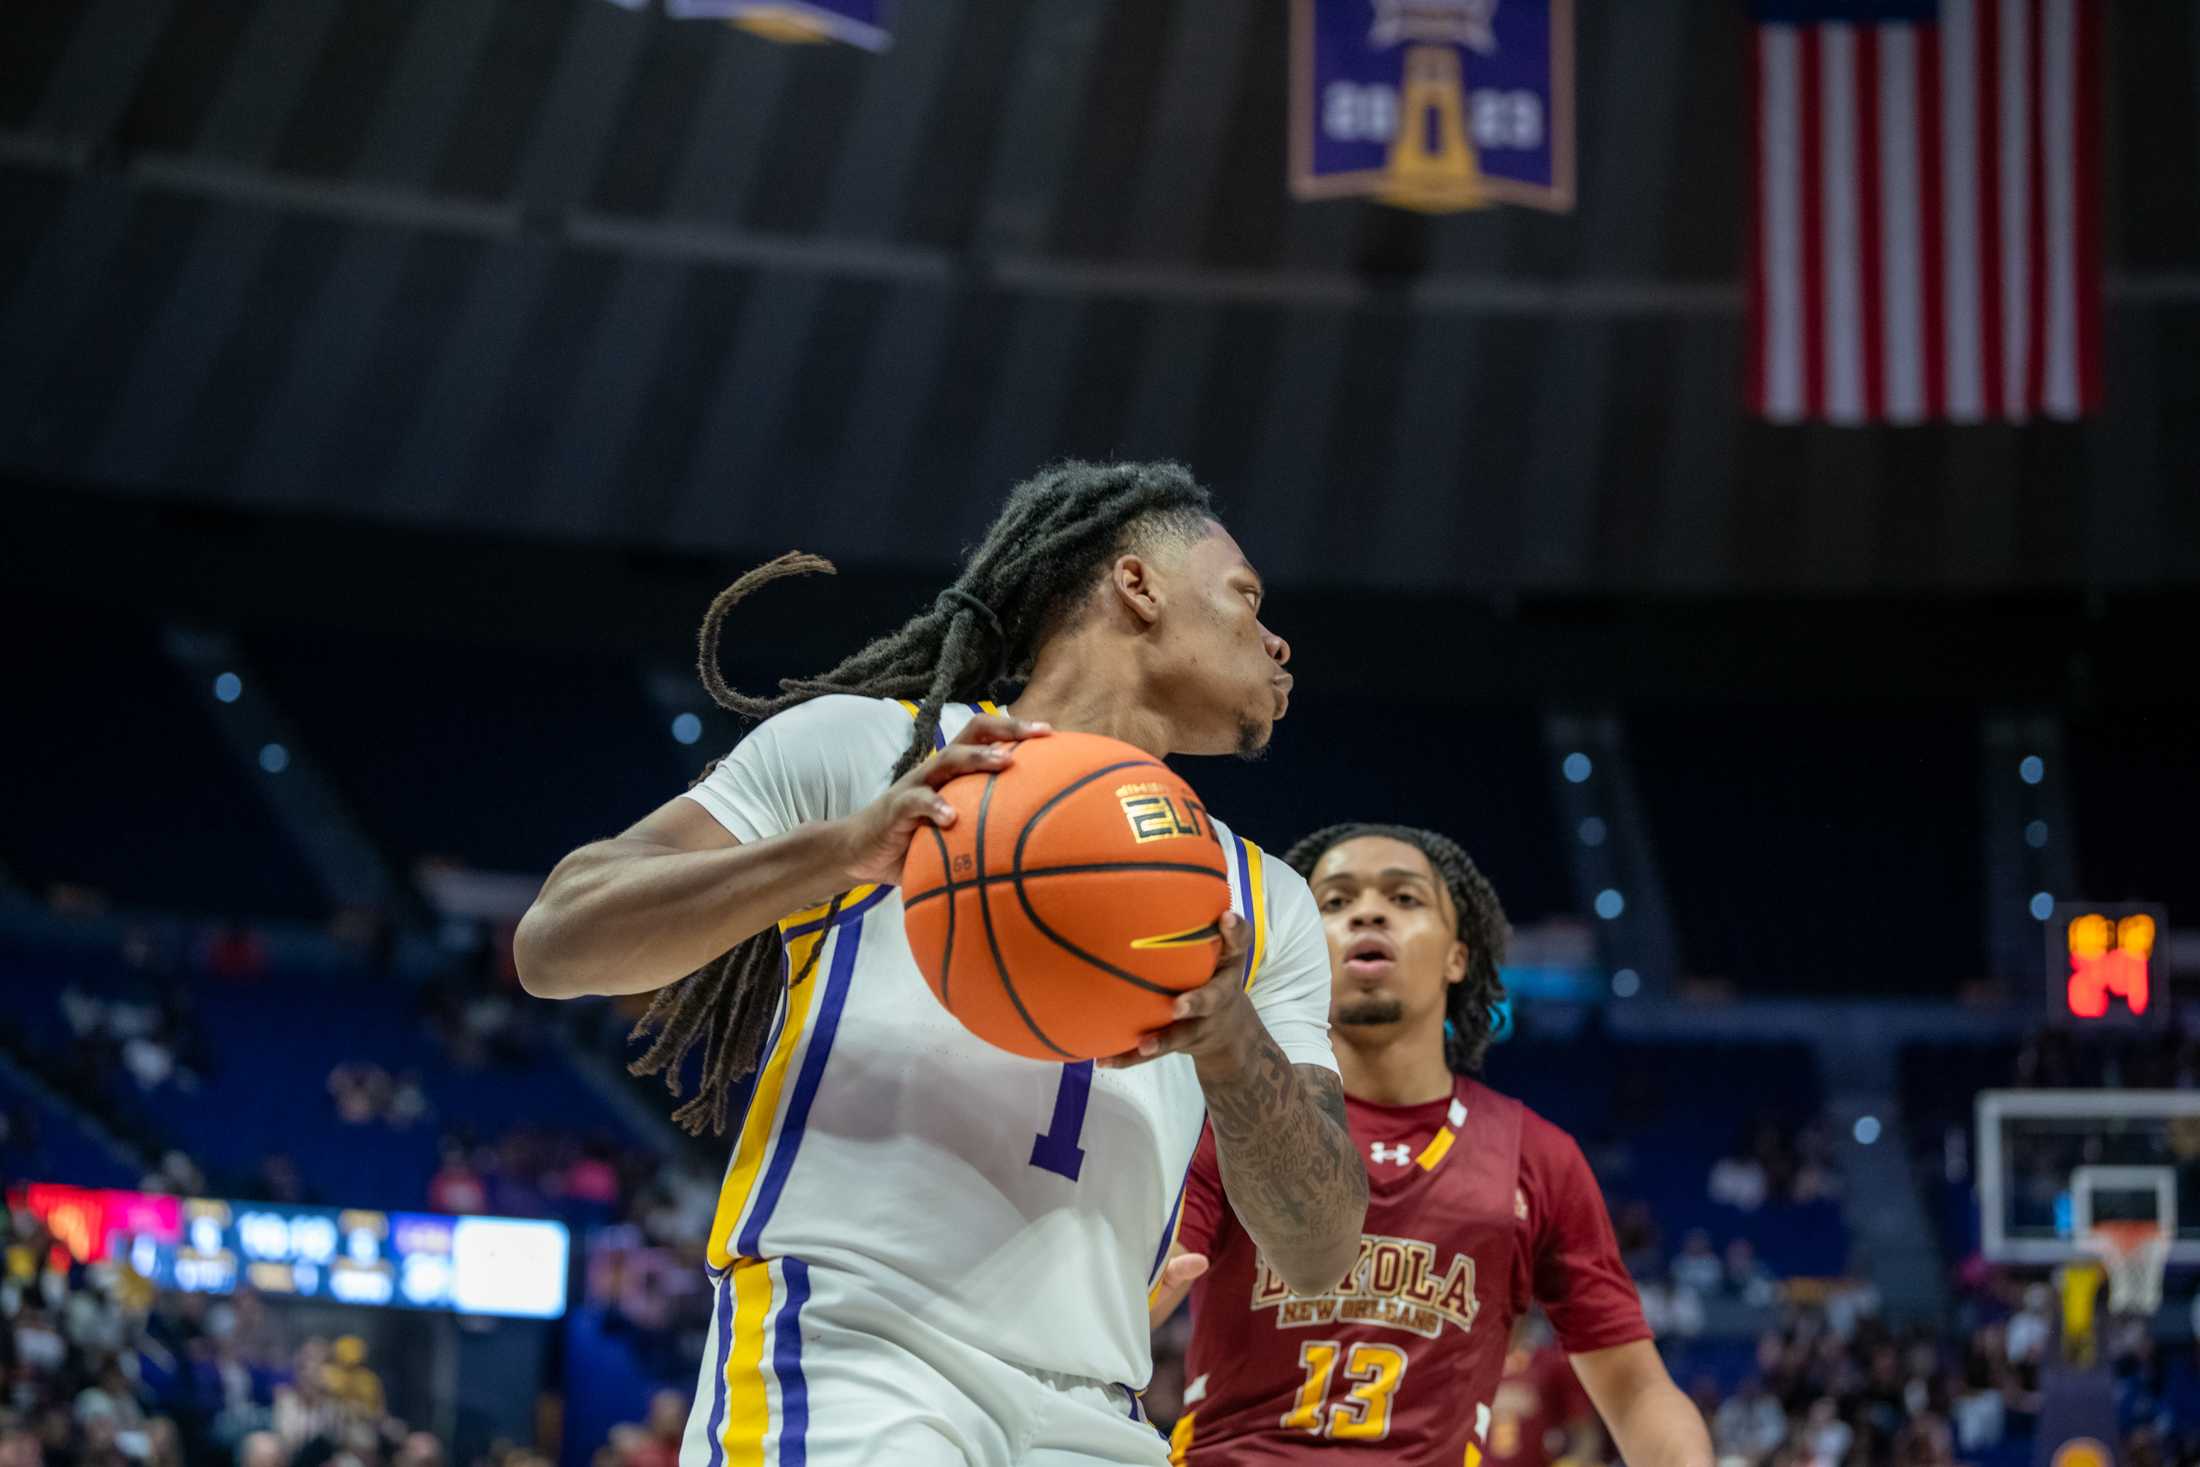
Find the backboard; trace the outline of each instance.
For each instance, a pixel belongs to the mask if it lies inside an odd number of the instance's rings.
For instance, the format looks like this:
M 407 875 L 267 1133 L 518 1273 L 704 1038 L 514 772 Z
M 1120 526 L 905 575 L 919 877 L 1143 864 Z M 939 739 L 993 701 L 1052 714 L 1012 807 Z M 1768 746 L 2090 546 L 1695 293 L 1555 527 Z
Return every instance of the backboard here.
M 2171 1234 L 2170 1265 L 2200 1265 L 2200 1091 L 2140 1090 L 1989 1090 L 1976 1098 L 1976 1126 L 1982 1251 L 1991 1261 L 2052 1266 L 2078 1256 L 2078 1240 L 2091 1223 L 2116 1219 L 2159 1221 Z

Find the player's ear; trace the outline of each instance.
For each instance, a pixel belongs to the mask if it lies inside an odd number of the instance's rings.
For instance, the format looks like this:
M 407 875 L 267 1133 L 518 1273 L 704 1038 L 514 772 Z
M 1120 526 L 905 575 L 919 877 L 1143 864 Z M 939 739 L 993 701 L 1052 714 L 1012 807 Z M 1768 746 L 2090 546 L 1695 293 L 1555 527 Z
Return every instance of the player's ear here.
M 1447 953 L 1444 973 L 1446 986 L 1461 982 L 1466 975 L 1469 967 L 1470 954 L 1466 942 L 1455 939 Z
M 1158 619 L 1162 598 L 1152 564 L 1143 557 L 1133 553 L 1127 553 L 1117 557 L 1110 571 L 1110 589 L 1116 599 L 1139 621 L 1149 625 Z

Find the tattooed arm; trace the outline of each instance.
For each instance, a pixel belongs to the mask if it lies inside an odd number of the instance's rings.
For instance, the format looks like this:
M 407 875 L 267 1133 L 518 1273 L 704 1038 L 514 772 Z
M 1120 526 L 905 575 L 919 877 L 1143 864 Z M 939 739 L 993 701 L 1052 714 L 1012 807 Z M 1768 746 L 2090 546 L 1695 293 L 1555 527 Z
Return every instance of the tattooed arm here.
M 1279 1275 L 1299 1293 L 1316 1293 L 1332 1287 L 1353 1267 L 1368 1197 L 1367 1174 L 1351 1144 L 1338 1074 L 1314 1065 L 1290 1065 L 1273 1039 L 1257 1027 L 1253 1054 L 1228 1075 L 1203 1065 L 1200 1072 L 1210 1111 L 1225 1192 L 1238 1217 Z M 1239 1006 L 1252 1007 L 1239 990 Z
M 1225 950 L 1215 978 L 1177 999 L 1174 1024 L 1144 1037 L 1136 1053 L 1103 1063 L 1118 1067 L 1177 1052 L 1192 1054 L 1208 1105 L 1224 1192 L 1239 1219 L 1277 1273 L 1298 1293 L 1326 1291 L 1348 1272 L 1356 1258 L 1368 1193 L 1366 1172 L 1351 1142 L 1338 1075 L 1320 1066 L 1291 1063 L 1255 1011 L 1243 982 L 1247 926 L 1233 914 L 1223 918 Z

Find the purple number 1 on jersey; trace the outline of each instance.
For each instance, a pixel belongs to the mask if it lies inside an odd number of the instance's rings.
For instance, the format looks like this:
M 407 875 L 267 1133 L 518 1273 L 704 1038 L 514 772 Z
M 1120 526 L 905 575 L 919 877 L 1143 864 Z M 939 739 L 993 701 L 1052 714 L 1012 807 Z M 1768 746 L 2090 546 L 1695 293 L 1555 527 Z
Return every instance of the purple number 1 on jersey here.
M 1089 1100 L 1094 1064 L 1089 1060 L 1064 1066 L 1049 1129 L 1036 1137 L 1029 1164 L 1057 1174 L 1073 1182 L 1078 1180 L 1085 1154 L 1079 1142 Z

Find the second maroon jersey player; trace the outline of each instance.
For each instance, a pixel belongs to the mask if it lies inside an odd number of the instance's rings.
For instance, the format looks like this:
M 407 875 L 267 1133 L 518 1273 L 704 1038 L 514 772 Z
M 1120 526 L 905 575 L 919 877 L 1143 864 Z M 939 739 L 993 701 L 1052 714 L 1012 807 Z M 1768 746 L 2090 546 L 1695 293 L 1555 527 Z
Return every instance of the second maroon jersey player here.
M 1341 827 L 1301 844 L 1291 857 L 1309 876 L 1329 933 L 1335 984 L 1332 1019 L 1354 1142 L 1370 1174 L 1370 1201 L 1356 1265 L 1331 1291 L 1296 1295 L 1266 1265 L 1225 1201 L 1213 1146 L 1203 1140 L 1187 1182 L 1175 1252 L 1209 1260 L 1191 1290 L 1194 1325 L 1173 1460 L 1199 1467 L 1323 1460 L 1346 1448 L 1398 1467 L 1484 1467 L 1515 1322 L 1538 1303 L 1606 1416 L 1639 1413 L 1636 1432 L 1611 1422 L 1634 1464 L 1708 1462 L 1701 1418 L 1665 1376 L 1594 1178 L 1573 1138 L 1526 1107 L 1472 1078 L 1486 1043 L 1461 1042 L 1461 1027 L 1486 1035 L 1503 935 L 1502 909 L 1463 851 L 1443 837 L 1403 827 Z M 1157 1318 L 1186 1270 L 1173 1263 L 1156 1297 Z
M 1531 1343 L 1523 1338 L 1536 1322 L 1526 1319 L 1516 1330 L 1493 1406 L 1494 1418 L 1485 1455 L 1485 1467 L 1549 1467 L 1563 1460 L 1602 1461 L 1602 1456 L 1584 1455 L 1585 1431 L 1593 1433 L 1595 1411 L 1562 1346 Z

